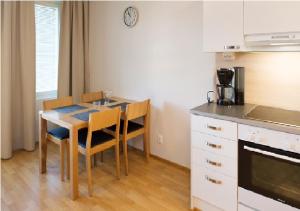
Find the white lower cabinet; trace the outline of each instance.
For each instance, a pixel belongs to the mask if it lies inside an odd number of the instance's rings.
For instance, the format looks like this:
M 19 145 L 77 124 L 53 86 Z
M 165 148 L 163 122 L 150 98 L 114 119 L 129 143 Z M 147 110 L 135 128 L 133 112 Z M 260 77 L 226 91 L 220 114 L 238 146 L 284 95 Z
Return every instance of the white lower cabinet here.
M 200 116 L 192 115 L 191 150 L 191 208 L 197 208 L 203 211 L 219 210 L 228 211 L 237 211 L 237 191 L 238 187 L 237 180 L 237 138 L 233 139 L 237 136 L 237 124 L 232 122 L 222 121 Z M 211 125 L 212 123 L 220 125 L 221 131 L 223 131 L 224 127 L 226 132 L 230 129 L 231 136 L 229 133 L 223 133 L 226 137 L 221 137 L 222 132 L 217 134 L 215 132 L 211 133 L 210 130 L 204 131 L 202 125 Z
M 235 178 L 229 177 L 219 173 L 207 169 L 199 166 L 194 164 L 192 172 L 192 178 L 194 178 L 195 186 L 200 188 L 194 192 L 195 196 L 201 199 L 206 201 L 215 206 L 227 211 L 231 211 L 236 210 L 237 204 L 237 181 Z

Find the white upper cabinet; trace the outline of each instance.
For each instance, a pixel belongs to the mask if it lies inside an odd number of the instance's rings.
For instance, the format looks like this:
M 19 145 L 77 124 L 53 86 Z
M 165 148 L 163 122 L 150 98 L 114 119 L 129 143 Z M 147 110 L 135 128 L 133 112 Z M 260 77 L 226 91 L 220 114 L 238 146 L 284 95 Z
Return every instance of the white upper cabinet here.
M 254 34 L 262 34 L 279 33 L 300 32 L 300 1 L 244 1 L 244 31 L 245 35 Z
M 300 1 L 262 1 L 246 0 L 234 1 L 203 1 L 203 51 L 208 52 L 222 52 L 231 51 L 235 52 L 242 51 L 300 51 Z
M 210 1 L 204 1 L 203 4 L 203 50 L 207 52 L 242 51 L 244 50 L 243 23 L 243 1 Z

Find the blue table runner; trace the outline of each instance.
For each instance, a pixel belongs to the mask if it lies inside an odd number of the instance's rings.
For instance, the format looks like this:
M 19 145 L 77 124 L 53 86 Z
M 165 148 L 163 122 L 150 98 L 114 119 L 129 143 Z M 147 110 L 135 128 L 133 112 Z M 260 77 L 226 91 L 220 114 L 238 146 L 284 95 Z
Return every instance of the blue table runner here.
M 88 108 L 83 106 L 77 105 L 69 105 L 71 106 L 67 106 L 59 107 L 52 110 L 56 110 L 57 112 L 64 113 L 69 113 L 79 110 L 87 109 Z
M 80 120 L 84 121 L 88 121 L 89 119 L 89 115 L 90 113 L 99 112 L 99 110 L 90 110 L 86 112 L 85 112 L 72 115 L 74 117 Z
M 107 107 L 114 108 L 120 106 L 122 111 L 125 111 L 128 104 L 129 104 L 131 103 L 124 102 L 122 103 L 121 103 L 109 106 Z
M 108 101 L 106 102 L 105 101 L 104 97 L 103 99 L 98 100 L 90 102 L 91 103 L 97 105 L 105 105 L 105 103 L 110 103 L 113 103 L 117 101 L 110 99 L 106 100 Z

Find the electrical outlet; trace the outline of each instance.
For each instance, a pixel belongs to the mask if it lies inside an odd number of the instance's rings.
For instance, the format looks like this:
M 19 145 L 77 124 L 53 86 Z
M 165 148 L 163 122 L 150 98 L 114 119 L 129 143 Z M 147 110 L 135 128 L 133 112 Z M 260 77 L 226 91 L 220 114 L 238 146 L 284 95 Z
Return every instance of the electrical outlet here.
M 158 144 L 163 144 L 163 136 L 160 134 L 158 134 L 157 139 Z

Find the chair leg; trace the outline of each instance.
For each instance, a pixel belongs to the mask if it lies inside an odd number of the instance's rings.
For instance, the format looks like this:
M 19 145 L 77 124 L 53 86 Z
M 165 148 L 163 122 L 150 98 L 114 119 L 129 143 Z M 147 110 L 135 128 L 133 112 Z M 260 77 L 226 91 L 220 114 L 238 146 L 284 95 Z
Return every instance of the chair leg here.
M 123 153 L 123 142 L 121 141 L 119 141 L 120 152 Z
M 120 179 L 120 161 L 119 150 L 119 146 L 118 142 L 115 146 L 115 152 L 116 166 L 116 174 L 118 179 Z
M 67 160 L 67 170 L 66 175 L 67 173 L 67 178 L 69 181 L 70 177 L 70 146 L 68 140 L 66 143 Z
M 104 152 L 102 150 L 101 155 L 101 159 L 100 157 L 102 164 L 104 161 Z
M 93 157 L 93 163 L 94 161 L 93 166 L 94 167 L 96 167 L 97 163 L 97 154 L 94 154 Z
M 64 161 L 65 163 L 64 156 L 64 152 L 65 144 L 66 143 L 62 142 L 60 144 L 60 167 L 61 181 L 64 181 Z
M 125 175 L 128 176 L 128 155 L 127 146 L 127 142 L 125 141 L 123 141 L 123 152 L 124 156 L 125 170 Z
M 150 156 L 149 141 L 149 140 L 147 132 L 145 132 L 143 138 L 143 144 L 145 156 L 148 162 Z
M 86 167 L 87 171 L 88 183 L 88 190 L 89 196 L 92 196 L 92 182 L 91 167 L 91 156 L 88 154 L 86 154 Z

